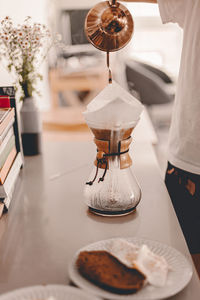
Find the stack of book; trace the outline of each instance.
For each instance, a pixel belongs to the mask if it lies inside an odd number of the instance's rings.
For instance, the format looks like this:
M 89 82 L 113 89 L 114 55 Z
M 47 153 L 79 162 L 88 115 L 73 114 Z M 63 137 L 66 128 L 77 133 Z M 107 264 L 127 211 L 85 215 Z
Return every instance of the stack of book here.
M 10 96 L 1 95 L 1 87 L 0 90 L 0 217 L 8 210 L 14 189 L 16 181 L 18 177 L 22 163 L 22 156 L 20 147 L 18 126 L 17 122 L 15 102 L 12 106 Z

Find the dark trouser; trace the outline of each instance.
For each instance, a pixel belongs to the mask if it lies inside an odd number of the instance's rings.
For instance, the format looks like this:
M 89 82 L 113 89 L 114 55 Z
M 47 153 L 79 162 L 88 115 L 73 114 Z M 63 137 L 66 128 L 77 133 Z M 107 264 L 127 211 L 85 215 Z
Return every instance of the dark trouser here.
M 168 167 L 166 173 L 165 182 L 175 210 L 181 227 L 191 254 L 200 253 L 200 176 L 192 173 L 187 172 L 175 167 L 168 162 Z

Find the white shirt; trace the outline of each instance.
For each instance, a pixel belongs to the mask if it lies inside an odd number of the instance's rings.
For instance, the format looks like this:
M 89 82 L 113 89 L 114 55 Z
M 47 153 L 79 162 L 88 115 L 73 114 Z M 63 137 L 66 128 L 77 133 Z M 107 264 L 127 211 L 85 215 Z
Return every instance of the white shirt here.
M 192 173 L 200 174 L 200 0 L 158 0 L 160 12 L 163 23 L 172 22 L 178 23 L 182 27 L 184 32 L 183 45 L 180 68 L 174 107 L 169 137 L 169 149 L 168 160 L 177 167 Z

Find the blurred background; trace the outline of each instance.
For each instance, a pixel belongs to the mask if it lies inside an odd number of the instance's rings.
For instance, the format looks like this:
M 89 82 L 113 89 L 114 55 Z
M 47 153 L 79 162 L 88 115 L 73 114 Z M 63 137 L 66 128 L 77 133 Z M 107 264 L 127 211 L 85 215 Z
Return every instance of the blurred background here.
M 106 68 L 106 55 L 89 44 L 84 33 L 84 20 L 89 9 L 100 1 L 92 0 L 73 1 L 69 0 L 15 0 L 0 1 L 0 19 L 8 15 L 17 23 L 22 23 L 26 16 L 31 16 L 35 22 L 40 22 L 48 25 L 52 32 L 62 34 L 62 41 L 59 47 L 53 47 L 50 52 L 47 61 L 41 66 L 44 79 L 39 86 L 42 96 L 37 99 L 43 119 L 43 131 L 45 139 L 82 140 L 90 140 L 92 137 L 85 124 L 82 114 L 86 106 L 108 83 L 108 76 Z M 157 139 L 154 145 L 161 170 L 163 174 L 166 166 L 166 148 L 169 129 L 179 67 L 182 41 L 182 30 L 175 24 L 167 24 L 163 25 L 160 18 L 158 6 L 154 4 L 138 3 L 123 3 L 130 11 L 133 17 L 135 25 L 134 34 L 130 43 L 123 49 L 111 55 L 111 67 L 113 74 L 113 78 L 140 100 L 145 106 L 156 133 Z M 7 72 L 3 65 L 0 65 L 0 85 L 13 85 L 13 80 Z

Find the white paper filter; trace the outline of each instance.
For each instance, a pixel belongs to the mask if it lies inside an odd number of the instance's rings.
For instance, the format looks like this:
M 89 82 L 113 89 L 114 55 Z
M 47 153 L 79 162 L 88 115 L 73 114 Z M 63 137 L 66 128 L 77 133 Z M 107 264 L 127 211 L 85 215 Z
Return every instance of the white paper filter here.
M 134 97 L 127 91 L 114 81 L 113 83 L 108 85 L 88 104 L 87 109 L 83 114 L 85 118 L 86 122 L 89 126 L 94 125 L 99 128 L 111 128 L 116 126 L 120 126 L 126 128 L 131 127 L 136 125 L 140 117 L 141 113 L 143 109 L 143 105 Z

